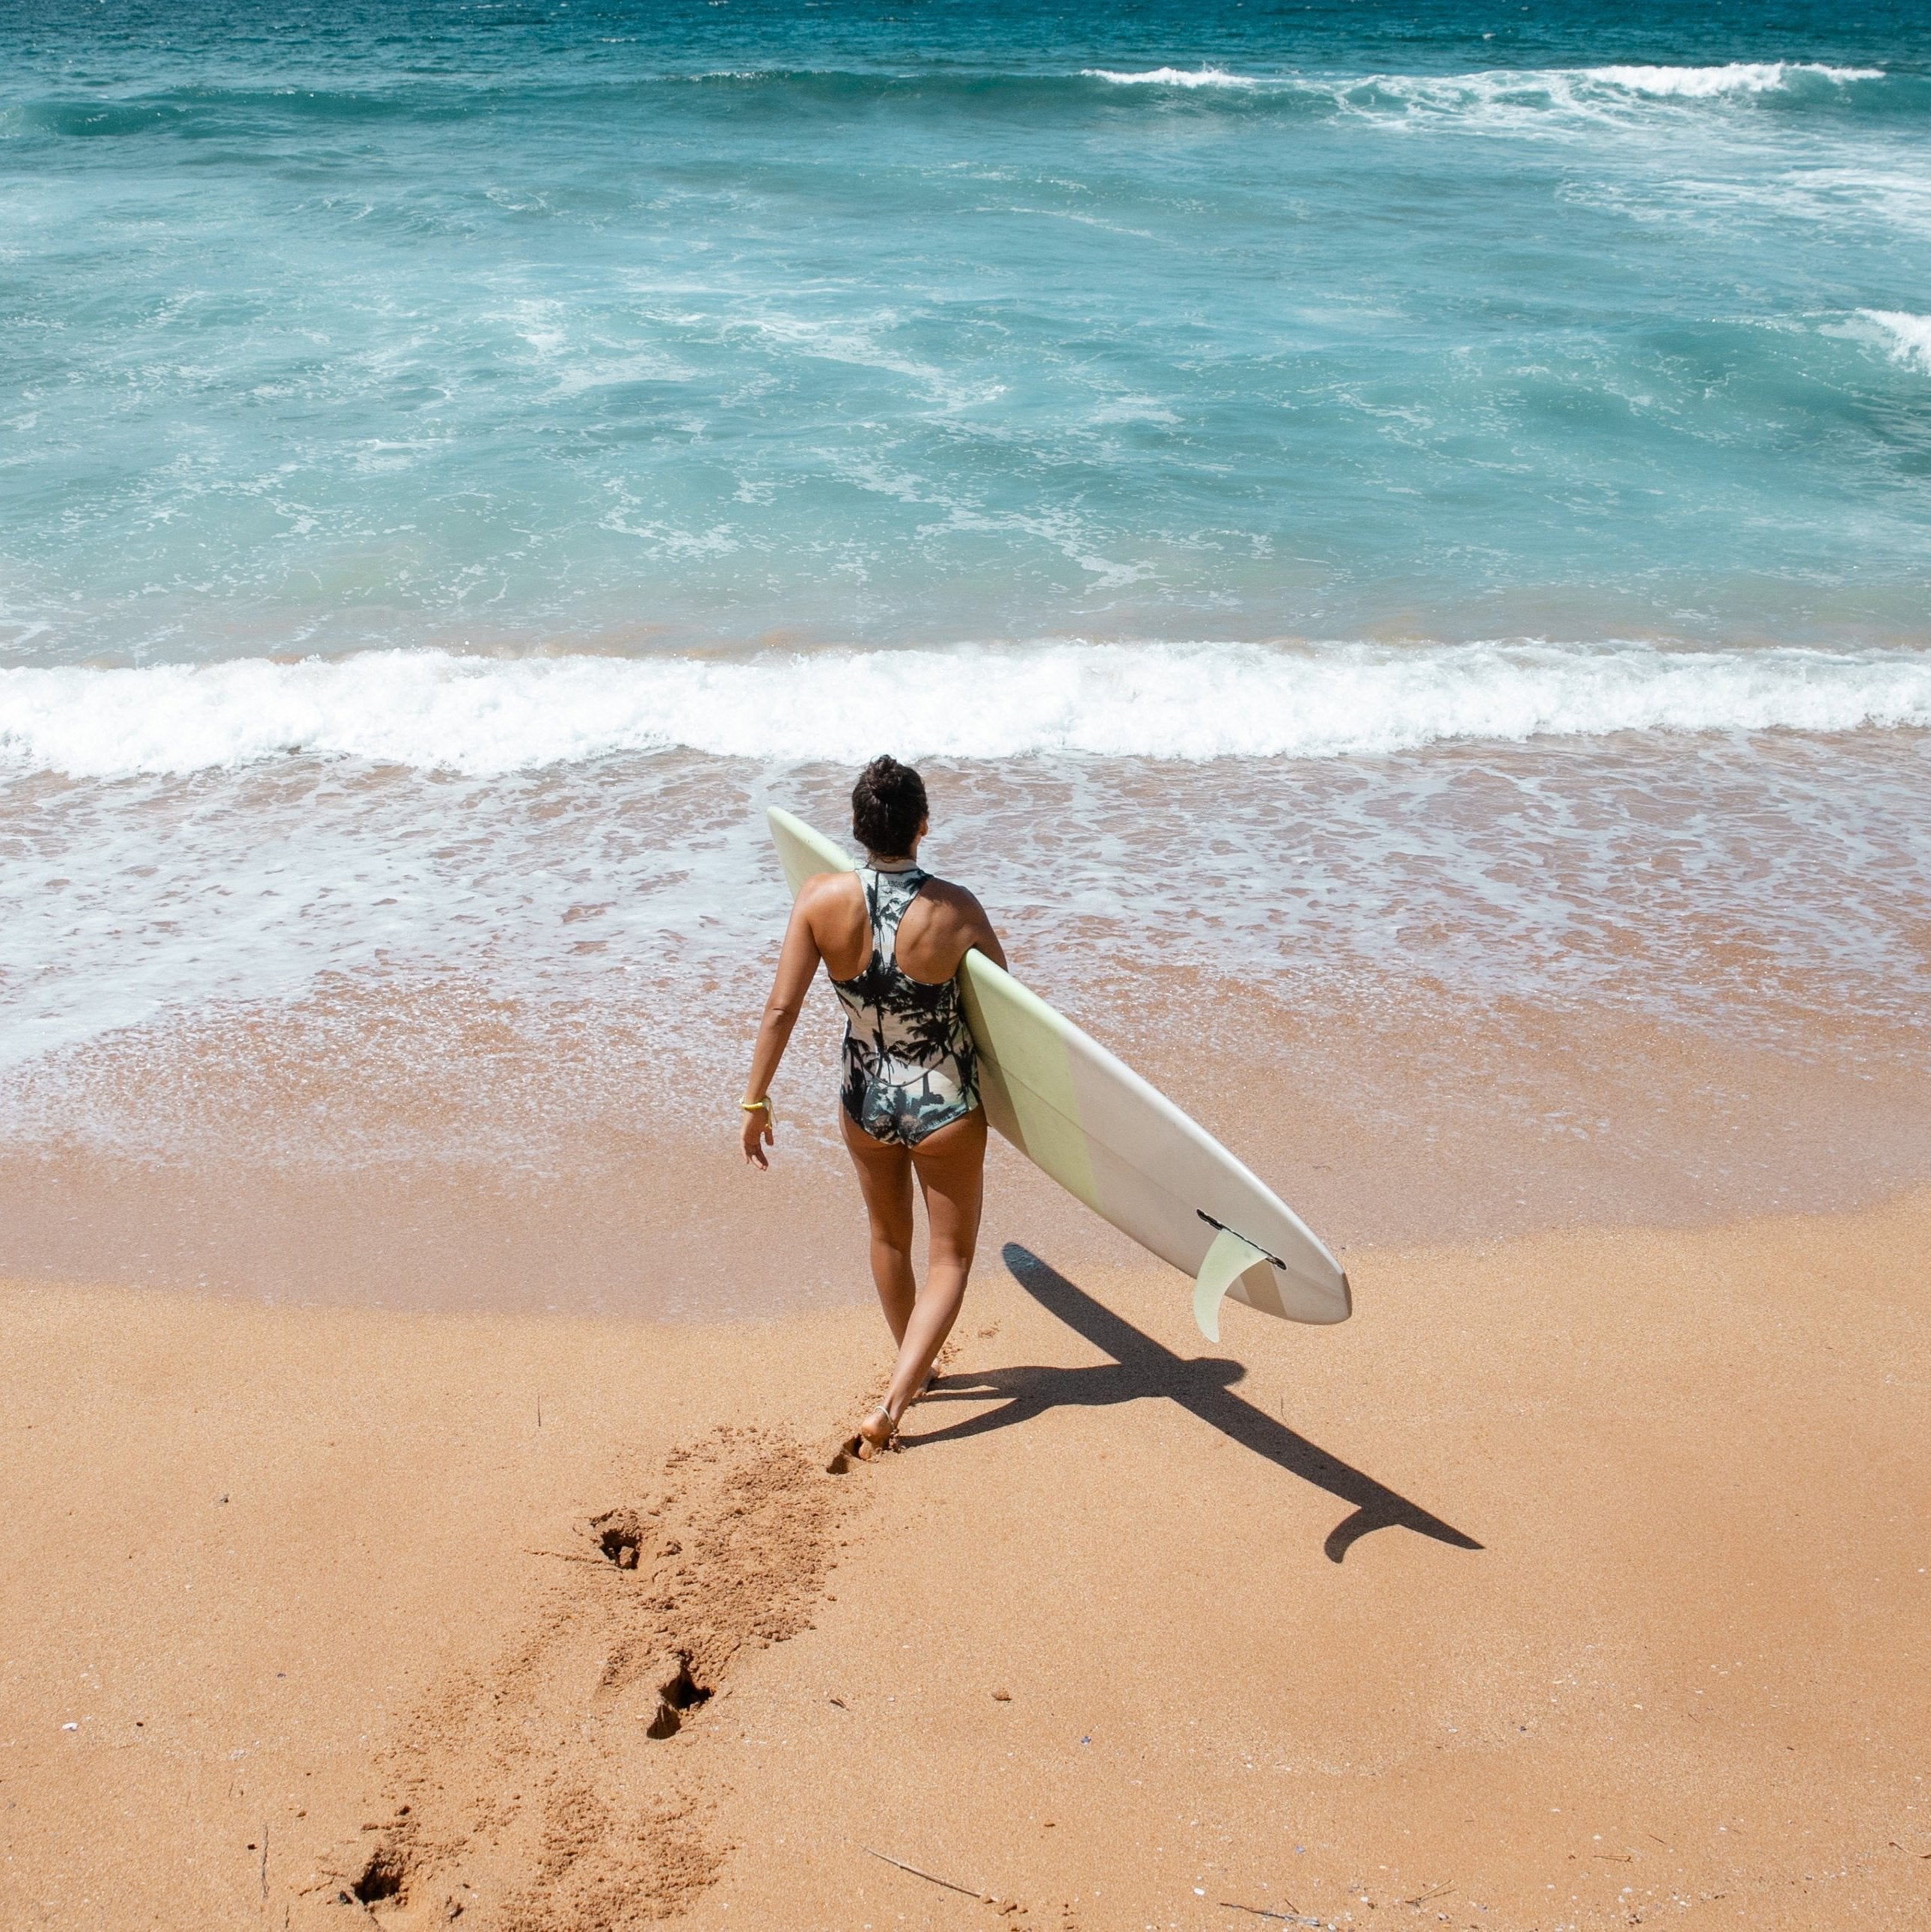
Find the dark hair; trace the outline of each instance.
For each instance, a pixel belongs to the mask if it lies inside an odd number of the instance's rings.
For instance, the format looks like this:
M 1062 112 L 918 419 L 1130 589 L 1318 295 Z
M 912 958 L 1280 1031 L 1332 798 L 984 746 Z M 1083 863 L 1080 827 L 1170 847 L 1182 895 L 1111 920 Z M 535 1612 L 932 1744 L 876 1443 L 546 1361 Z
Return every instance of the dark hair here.
M 874 759 L 861 773 L 852 794 L 853 834 L 868 851 L 888 858 L 908 855 L 928 813 L 925 789 L 919 772 L 886 754 Z

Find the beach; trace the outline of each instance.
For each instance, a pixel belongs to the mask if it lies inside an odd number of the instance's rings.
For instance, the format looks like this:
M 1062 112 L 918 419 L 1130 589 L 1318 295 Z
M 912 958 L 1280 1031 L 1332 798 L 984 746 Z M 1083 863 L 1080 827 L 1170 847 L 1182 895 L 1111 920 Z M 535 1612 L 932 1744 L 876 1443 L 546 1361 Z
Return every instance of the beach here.
M 1931 1923 L 1925 1419 L 1931 1273 L 1931 22 L 1921 7 L 1522 7 L 933 0 L 887 12 L 766 0 L 22 0 L 0 40 L 0 1925 L 83 1928 L 706 1928 L 1439 1927 L 1573 1932 L 1659 1921 L 1821 1932 Z M 1189 1286 L 996 1139 L 966 1311 L 898 1454 L 840 1465 L 889 1366 L 838 1106 L 839 1009 L 814 988 L 775 1081 L 772 1171 L 739 1160 L 741 1096 L 790 902 L 766 812 L 850 842 L 854 776 L 881 752 L 919 768 L 931 806 L 920 862 L 982 902 L 1018 978 L 1198 1121 L 1335 1252 L 1354 1287 L 1351 1319 L 1303 1328 L 1230 1305 L 1218 1345 L 1192 1325 Z
M 913 1414 L 904 1452 L 833 1475 L 823 1453 L 885 1372 L 881 1324 L 856 1307 L 725 1325 L 277 1306 L 73 1286 L 8 1286 L 4 1916 L 10 1924 L 607 1926 L 668 1917 L 703 1926 L 1443 1924 L 1492 1928 L 1921 1924 L 1927 1898 L 1922 1427 L 1931 1203 L 1921 1190 L 1855 1214 L 1351 1252 L 1359 1312 L 1341 1330 L 1291 1331 L 1231 1308 L 1219 1352 L 1192 1331 L 1178 1276 L 1022 1245 L 1000 1220 L 936 1390 Z

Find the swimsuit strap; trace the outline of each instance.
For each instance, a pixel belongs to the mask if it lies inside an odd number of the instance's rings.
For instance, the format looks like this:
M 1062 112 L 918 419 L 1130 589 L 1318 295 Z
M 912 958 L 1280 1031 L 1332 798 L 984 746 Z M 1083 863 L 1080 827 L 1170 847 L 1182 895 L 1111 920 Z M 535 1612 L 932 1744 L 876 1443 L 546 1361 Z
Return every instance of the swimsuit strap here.
M 900 870 L 884 871 L 870 866 L 860 866 L 858 872 L 866 904 L 874 960 L 893 972 L 901 972 L 895 956 L 896 933 L 904 914 L 931 875 L 915 866 Z

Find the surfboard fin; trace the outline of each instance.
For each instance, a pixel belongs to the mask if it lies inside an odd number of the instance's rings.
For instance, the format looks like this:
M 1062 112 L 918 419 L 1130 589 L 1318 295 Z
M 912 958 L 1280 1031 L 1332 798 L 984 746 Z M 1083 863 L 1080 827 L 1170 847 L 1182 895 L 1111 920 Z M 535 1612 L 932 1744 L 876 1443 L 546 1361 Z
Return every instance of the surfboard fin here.
M 1219 1342 L 1219 1306 L 1230 1287 L 1253 1265 L 1269 1264 L 1267 1255 L 1228 1228 L 1222 1228 L 1210 1246 L 1197 1275 L 1192 1307 L 1198 1326 L 1205 1339 L 1216 1344 Z

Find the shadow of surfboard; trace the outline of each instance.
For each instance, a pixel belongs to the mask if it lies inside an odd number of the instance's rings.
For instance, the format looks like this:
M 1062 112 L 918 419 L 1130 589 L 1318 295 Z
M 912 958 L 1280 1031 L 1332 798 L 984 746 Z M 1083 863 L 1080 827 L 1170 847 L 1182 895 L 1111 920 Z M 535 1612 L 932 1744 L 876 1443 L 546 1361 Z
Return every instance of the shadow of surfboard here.
M 945 1377 L 921 1406 L 990 1392 L 1007 1397 L 1003 1406 L 984 1415 L 904 1438 L 908 1448 L 961 1440 L 1022 1424 L 1054 1407 L 1110 1405 L 1152 1396 L 1170 1399 L 1237 1443 L 1353 1507 L 1324 1540 L 1324 1554 L 1338 1564 L 1355 1542 L 1381 1528 L 1402 1528 L 1459 1549 L 1479 1551 L 1484 1546 L 1373 1478 L 1341 1461 L 1232 1392 L 1244 1369 L 1229 1360 L 1183 1358 L 1133 1327 L 1024 1247 L 1008 1243 L 1001 1256 L 1019 1285 L 1048 1311 L 1113 1358 L 1111 1362 L 1079 1368 L 1017 1366 L 967 1378 Z

